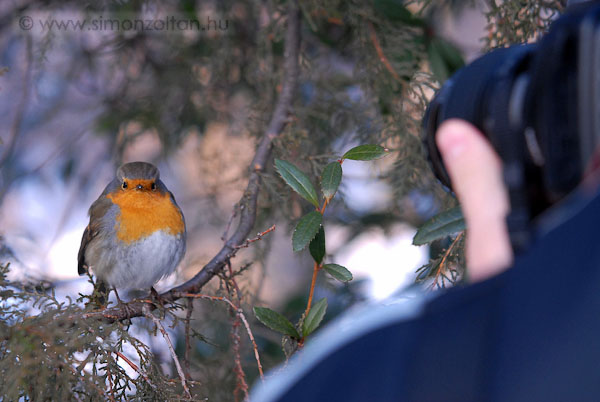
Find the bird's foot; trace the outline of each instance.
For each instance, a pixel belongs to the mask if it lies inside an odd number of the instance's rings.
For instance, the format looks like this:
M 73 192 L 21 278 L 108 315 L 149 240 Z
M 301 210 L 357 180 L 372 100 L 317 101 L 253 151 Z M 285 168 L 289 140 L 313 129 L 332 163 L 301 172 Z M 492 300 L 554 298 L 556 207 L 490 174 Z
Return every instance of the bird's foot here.
M 120 308 L 124 309 L 125 312 L 128 320 L 131 320 L 131 315 L 132 311 L 130 308 L 128 303 L 122 301 L 117 291 L 116 287 L 112 287 L 115 294 L 118 304 L 117 302 L 117 307 Z
M 153 287 L 150 288 L 151 297 L 152 301 L 157 303 L 154 304 L 158 304 L 157 308 L 158 307 L 160 306 L 161 310 L 164 310 L 165 309 L 163 299 L 159 294 Z

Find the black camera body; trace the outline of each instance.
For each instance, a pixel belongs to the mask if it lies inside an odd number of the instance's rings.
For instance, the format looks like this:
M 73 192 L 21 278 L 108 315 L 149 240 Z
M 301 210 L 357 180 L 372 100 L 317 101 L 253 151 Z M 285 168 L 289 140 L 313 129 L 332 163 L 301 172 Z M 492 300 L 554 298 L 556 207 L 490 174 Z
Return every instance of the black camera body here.
M 424 120 L 424 142 L 434 172 L 443 184 L 451 188 L 451 183 L 435 143 L 435 135 L 438 127 L 447 118 L 460 118 L 469 121 L 485 134 L 503 161 L 505 179 L 511 203 L 511 211 L 507 219 L 513 249 L 520 252 L 530 242 L 532 219 L 572 191 L 581 181 L 589 164 L 600 144 L 600 3 L 575 5 L 552 24 L 547 34 L 538 43 L 513 46 L 494 50 L 459 70 L 443 85 L 429 105 Z

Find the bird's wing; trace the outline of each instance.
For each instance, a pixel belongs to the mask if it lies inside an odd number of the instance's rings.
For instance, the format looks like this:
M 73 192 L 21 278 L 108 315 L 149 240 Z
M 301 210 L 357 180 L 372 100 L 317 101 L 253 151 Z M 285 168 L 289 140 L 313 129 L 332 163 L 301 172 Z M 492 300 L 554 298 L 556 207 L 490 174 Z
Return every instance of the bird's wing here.
M 104 192 L 92 205 L 89 211 L 90 221 L 83 234 L 80 247 L 78 254 L 78 274 L 83 276 L 87 271 L 88 265 L 85 259 L 85 252 L 87 247 L 94 238 L 99 234 L 102 223 L 102 218 L 113 204 L 110 199 L 106 198 Z

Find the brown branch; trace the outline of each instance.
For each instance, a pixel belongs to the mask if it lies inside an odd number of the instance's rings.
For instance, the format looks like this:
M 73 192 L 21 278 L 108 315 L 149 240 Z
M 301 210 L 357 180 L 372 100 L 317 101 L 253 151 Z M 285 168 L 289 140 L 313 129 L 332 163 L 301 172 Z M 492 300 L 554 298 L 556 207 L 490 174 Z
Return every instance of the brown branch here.
M 245 378 L 245 374 L 242 367 L 240 350 L 241 342 L 241 338 L 239 332 L 239 328 L 241 320 L 239 319 L 239 315 L 236 314 L 231 329 L 231 336 L 233 345 L 234 361 L 235 366 L 234 371 L 236 375 L 236 385 L 233 393 L 235 401 L 239 401 L 239 393 L 242 392 L 244 396 L 244 400 L 248 400 L 248 390 L 249 388 Z
M 439 265 L 438 264 L 438 269 L 434 277 L 434 281 L 431 286 L 431 289 L 436 286 L 439 288 L 444 286 L 440 286 L 438 281 L 441 276 L 445 277 L 444 266 L 446 260 L 449 256 L 454 247 L 458 244 L 464 233 L 464 231 L 457 236 L 448 248 L 445 253 Z M 443 278 L 442 279 L 442 285 L 444 285 Z
M 322 216 L 323 215 L 327 206 L 329 203 L 331 198 L 326 198 L 322 206 L 319 210 Z
M 183 372 L 181 365 L 178 359 L 169 336 L 159 319 L 153 315 L 148 306 L 146 305 L 143 310 L 145 316 L 151 319 L 155 324 L 162 334 L 165 340 L 169 350 L 171 354 L 178 373 L 183 387 L 187 397 L 191 400 L 192 398 L 191 394 L 187 385 L 185 375 Z
M 306 319 L 310 311 L 316 283 L 317 276 L 319 271 L 322 267 L 322 265 L 314 261 L 313 273 L 310 287 L 309 296 L 306 309 L 305 308 L 304 319 Z M 318 208 L 317 211 L 322 215 L 323 215 L 329 203 L 331 198 L 326 198 L 321 208 Z M 340 161 L 340 165 L 341 163 L 344 161 Z
M 307 306 L 305 312 L 305 320 L 307 316 L 308 318 L 308 314 L 310 310 L 314 292 L 314 290 L 319 269 L 319 264 L 316 262 L 314 262 L 313 274 L 312 277 L 310 289 L 308 303 L 307 301 Z
M 227 236 L 234 219 L 237 217 L 238 209 L 238 204 L 234 205 L 234 206 L 231 214 L 226 225 L 226 227 L 223 234 L 222 233 L 221 240 L 224 242 L 228 241 L 227 240 Z
M 191 380 L 190 364 L 190 360 L 191 346 L 190 338 L 191 322 L 193 311 L 193 299 L 188 297 L 188 304 L 186 313 L 185 328 L 185 342 L 184 363 L 186 375 L 186 379 Z
M 238 302 L 236 307 L 238 310 L 241 306 L 242 299 L 241 298 L 241 292 L 236 280 L 235 279 L 233 270 L 230 261 L 228 261 L 227 264 L 228 271 L 228 275 L 226 277 L 227 282 L 230 282 L 234 289 L 236 298 Z M 230 292 L 230 296 L 234 296 L 231 291 Z
M 111 402 L 115 402 L 114 393 L 114 388 L 112 380 L 112 375 L 108 369 L 109 368 L 106 368 L 108 381 L 109 383 L 109 391 L 110 389 L 109 395 L 109 399 Z
M 256 361 L 261 380 L 264 380 L 264 374 L 258 351 L 257 345 L 249 324 L 244 314 L 242 309 L 237 307 L 228 299 L 224 297 L 220 296 L 213 296 L 201 294 L 179 294 L 176 296 L 181 297 L 198 298 L 216 301 L 221 301 L 226 303 L 235 311 L 243 323 L 249 338 L 253 346 Z
M 118 351 L 114 351 L 115 354 L 122 359 L 135 371 L 146 381 L 151 388 L 156 389 L 155 385 L 150 382 L 150 380 L 147 375 L 140 370 L 138 366 L 134 363 L 122 353 Z
M 383 51 L 383 50 L 377 37 L 375 29 L 372 23 L 369 20 L 368 25 L 370 38 L 376 51 L 380 61 L 385 67 L 388 72 L 392 75 L 392 77 L 403 85 L 406 84 L 400 77 L 394 69 Z
M 236 249 L 245 248 L 246 248 L 252 243 L 253 243 L 260 240 L 267 234 L 275 230 L 276 226 L 277 225 L 272 225 L 270 228 L 262 232 L 258 233 L 256 237 L 251 239 L 247 239 L 244 243 L 233 247 Z
M 237 228 L 217 254 L 192 278 L 186 282 L 160 295 L 163 302 L 172 302 L 178 299 L 182 293 L 191 294 L 199 293 L 204 285 L 223 269 L 227 262 L 239 251 L 236 247 L 246 240 L 254 225 L 257 213 L 257 200 L 261 185 L 261 174 L 264 170 L 271 153 L 272 142 L 282 131 L 288 119 L 294 97 L 299 71 L 298 63 L 300 39 L 300 15 L 296 0 L 291 0 L 289 4 L 286 35 L 284 44 L 285 48 L 282 85 L 271 119 L 259 143 L 254 157 L 250 165 L 251 169 L 246 190 L 238 204 L 240 218 Z M 129 303 L 126 310 L 123 306 L 118 306 L 84 314 L 84 318 L 94 318 L 112 321 L 138 317 L 143 315 L 143 308 L 147 303 L 141 299 Z
M 244 400 L 248 400 L 248 386 L 241 361 L 241 340 L 239 327 L 241 323 L 240 314 L 235 313 L 241 309 L 241 293 L 238 285 L 235 279 L 230 260 L 227 263 L 227 273 L 224 274 L 227 290 L 231 299 L 235 296 L 237 300 L 237 305 L 232 310 L 234 317 L 232 321 L 231 335 L 233 348 L 236 378 L 236 385 L 234 391 L 234 398 L 236 402 L 239 401 L 239 396 L 240 390 L 244 395 Z
M 252 344 L 256 362 L 261 380 L 264 381 L 264 374 L 258 351 L 258 348 L 247 320 L 240 308 L 238 314 L 244 325 L 247 333 Z
M 238 319 L 242 321 L 244 325 L 249 338 L 253 346 L 254 353 L 257 364 L 258 369 L 261 380 L 264 380 L 264 375 L 257 346 L 248 322 L 245 316 L 241 307 L 242 300 L 241 299 L 241 293 L 238 285 L 235 279 L 235 276 L 230 263 L 228 264 L 229 274 L 229 279 L 232 283 L 236 293 L 238 301 L 237 307 L 235 310 L 237 314 Z M 266 234 L 276 229 L 274 224 L 270 228 L 263 232 L 258 234 L 256 238 L 248 240 L 247 243 L 250 243 L 259 240 Z M 247 392 L 246 395 L 247 398 Z

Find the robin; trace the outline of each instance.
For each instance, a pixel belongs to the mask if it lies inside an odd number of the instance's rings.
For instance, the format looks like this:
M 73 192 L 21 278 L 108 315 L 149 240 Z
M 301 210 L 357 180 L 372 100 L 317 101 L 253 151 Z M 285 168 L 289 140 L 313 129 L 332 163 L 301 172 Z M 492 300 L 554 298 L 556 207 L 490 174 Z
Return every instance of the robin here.
M 172 194 L 159 178 L 159 171 L 154 165 L 144 162 L 134 162 L 125 164 L 118 169 L 115 177 L 106 187 L 100 196 L 91 206 L 89 210 L 90 221 L 83 234 L 78 256 L 78 273 L 83 276 L 89 268 L 95 274 L 102 287 L 108 284 L 114 288 L 135 289 L 152 289 L 157 281 L 173 272 L 185 254 L 186 246 L 186 230 L 184 217 Z

